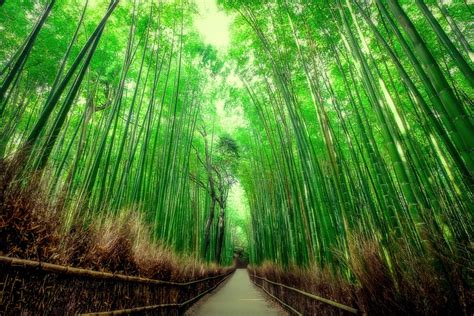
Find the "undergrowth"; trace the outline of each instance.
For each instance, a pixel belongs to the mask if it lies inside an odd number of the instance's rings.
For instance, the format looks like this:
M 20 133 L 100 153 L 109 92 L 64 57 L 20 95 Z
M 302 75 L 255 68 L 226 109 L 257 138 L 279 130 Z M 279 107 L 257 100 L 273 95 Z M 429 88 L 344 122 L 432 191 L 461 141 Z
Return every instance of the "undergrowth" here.
M 296 267 L 283 268 L 270 262 L 264 262 L 261 266 L 248 268 L 250 273 L 280 283 L 356 308 L 361 314 L 374 315 L 474 315 L 474 293 L 472 285 L 473 263 L 455 255 L 447 256 L 440 254 L 440 249 L 435 245 L 428 247 L 424 255 L 413 254 L 405 246 L 391 247 L 398 249 L 394 257 L 398 259 L 390 265 L 380 255 L 381 249 L 378 243 L 361 238 L 352 237 L 348 256 L 345 262 L 352 274 L 349 279 L 326 268 L 321 268 L 315 265 L 305 269 Z M 290 290 L 265 284 L 266 289 L 305 315 L 330 315 L 345 314 L 341 310 L 316 300 L 309 299 Z
M 77 221 L 65 229 L 65 213 L 61 201 L 53 202 L 47 197 L 47 192 L 39 179 L 28 179 L 28 185 L 23 181 L 16 181 L 15 168 L 9 167 L 3 162 L 0 167 L 0 255 L 33 260 L 100 271 L 180 282 L 222 274 L 230 269 L 211 264 L 204 264 L 194 258 L 178 255 L 162 244 L 152 242 L 150 229 L 140 215 L 130 210 L 124 210 L 118 215 L 109 215 L 97 216 L 87 225 Z

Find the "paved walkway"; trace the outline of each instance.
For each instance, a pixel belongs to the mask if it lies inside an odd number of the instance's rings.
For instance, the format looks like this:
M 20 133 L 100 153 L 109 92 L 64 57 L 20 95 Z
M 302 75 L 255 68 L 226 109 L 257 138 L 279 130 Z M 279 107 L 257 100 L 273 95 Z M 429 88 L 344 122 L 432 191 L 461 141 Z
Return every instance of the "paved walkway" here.
M 263 292 L 253 285 L 245 269 L 237 269 L 231 277 L 220 287 L 211 294 L 200 301 L 186 313 L 187 315 L 220 316 L 243 315 L 247 316 L 285 315 L 289 315 L 274 303 L 267 300 Z

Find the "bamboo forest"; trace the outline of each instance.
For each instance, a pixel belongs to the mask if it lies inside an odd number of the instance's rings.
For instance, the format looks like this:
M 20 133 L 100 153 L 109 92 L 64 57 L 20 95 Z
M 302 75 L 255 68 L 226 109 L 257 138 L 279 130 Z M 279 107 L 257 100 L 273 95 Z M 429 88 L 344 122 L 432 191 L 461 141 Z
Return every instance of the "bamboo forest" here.
M 474 315 L 474 1 L 465 0 L 0 0 L 0 315 L 102 315 L 123 314 L 170 315 Z

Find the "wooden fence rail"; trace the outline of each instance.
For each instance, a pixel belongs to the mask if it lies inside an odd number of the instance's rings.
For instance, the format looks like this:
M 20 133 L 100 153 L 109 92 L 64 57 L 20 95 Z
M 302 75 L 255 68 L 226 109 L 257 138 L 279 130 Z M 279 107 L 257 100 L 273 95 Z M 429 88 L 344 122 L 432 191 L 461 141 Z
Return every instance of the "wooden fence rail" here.
M 128 309 L 111 311 L 94 313 L 90 313 L 80 314 L 83 316 L 95 316 L 116 315 L 120 315 L 138 313 L 151 311 L 155 311 L 161 309 L 171 308 L 175 308 L 181 311 L 185 308 L 189 306 L 203 296 L 213 290 L 221 283 L 227 279 L 233 271 L 223 275 L 221 280 L 219 280 L 217 284 L 203 292 L 188 300 L 184 302 L 171 304 L 163 304 L 147 306 L 139 307 Z
M 144 314 L 164 314 L 168 315 L 179 314 L 192 303 L 216 287 L 232 273 L 232 269 L 223 274 L 185 282 L 176 282 L 143 278 L 90 270 L 22 259 L 0 256 L 0 314 L 13 315 L 24 313 L 28 314 L 71 315 L 81 313 L 89 313 L 103 315 L 139 313 Z
M 268 294 L 279 302 L 291 312 L 297 315 L 306 315 L 305 311 L 299 311 L 293 307 L 287 302 L 282 298 L 283 290 L 285 289 L 304 297 L 305 298 L 310 301 L 317 301 L 333 307 L 343 313 L 359 314 L 359 311 L 355 308 L 336 302 L 326 298 L 321 297 L 281 283 L 275 282 L 259 276 L 254 273 L 249 273 L 250 276 L 253 283 L 258 286 Z M 260 284 L 257 280 L 261 280 Z M 267 284 L 267 287 L 264 285 Z

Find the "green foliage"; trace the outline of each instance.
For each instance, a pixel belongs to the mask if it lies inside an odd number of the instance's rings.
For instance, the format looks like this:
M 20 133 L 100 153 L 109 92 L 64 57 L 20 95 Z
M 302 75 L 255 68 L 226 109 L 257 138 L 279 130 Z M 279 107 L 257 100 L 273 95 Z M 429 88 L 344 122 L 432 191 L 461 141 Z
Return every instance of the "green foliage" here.
M 21 46 L 49 1 L 23 1 L 18 3 L 8 2 L 1 9 L 1 42 L 2 88 L 7 74 L 11 73 L 16 78 L 8 88 L 5 103 L 2 98 L 1 156 L 23 162 L 20 179 L 37 169 L 49 185 L 52 200 L 61 200 L 70 225 L 75 221 L 89 223 L 96 215 L 104 213 L 118 213 L 131 208 L 144 214 L 153 229 L 154 237 L 183 253 L 199 256 L 209 196 L 207 187 L 191 180 L 189 174 L 205 177 L 205 170 L 191 150 L 203 141 L 196 129 L 198 117 L 205 111 L 201 102 L 208 81 L 207 73 L 218 74 L 223 65 L 214 48 L 201 42 L 197 33 L 189 27 L 194 15 L 193 6 L 180 3 L 144 2 L 133 1 L 120 3 L 106 22 L 94 52 L 85 45 L 89 39 L 94 40 L 95 32 L 111 1 L 75 1 L 74 5 L 58 2 L 53 4 L 51 12 L 41 28 L 23 67 L 16 70 L 12 68 Z M 226 233 L 222 263 L 230 263 L 233 248 L 230 238 L 230 233 Z M 43 122 L 38 123 L 45 104 L 49 104 L 49 115 L 42 115 Z M 64 90 L 55 90 L 60 82 L 65 82 Z M 77 95 L 69 97 L 74 86 L 78 87 Z M 71 80 L 63 81 L 67 72 L 71 72 Z M 88 54 L 92 56 L 89 64 L 85 67 Z M 57 101 L 49 102 L 56 91 Z M 84 46 L 85 53 L 82 57 L 78 54 Z M 78 61 L 77 68 L 73 68 L 73 60 Z M 85 71 L 83 79 L 79 81 L 81 71 Z M 79 18 L 84 7 L 84 20 Z M 77 28 L 78 38 L 72 37 Z M 34 125 L 36 133 L 30 134 Z M 66 54 L 69 44 L 72 50 Z
M 225 54 L 203 41 L 192 28 L 197 6 L 186 1 L 131 1 L 113 2 L 105 1 L 57 1 L 49 14 L 43 14 L 50 1 L 7 1 L 0 9 L 0 58 L 2 87 L 0 137 L 0 156 L 22 162 L 19 177 L 26 180 L 32 172 L 40 173 L 49 186 L 52 199 L 61 200 L 70 221 L 90 222 L 94 215 L 133 208 L 144 215 L 157 238 L 181 252 L 229 264 L 234 246 L 247 247 L 252 264 L 269 260 L 285 266 L 318 264 L 351 279 L 356 276 L 346 264 L 353 235 L 377 243 L 377 250 L 387 266 L 395 266 L 397 247 L 406 247 L 412 254 L 461 258 L 460 267 L 472 264 L 472 221 L 474 157 L 472 115 L 474 92 L 471 75 L 473 58 L 468 33 L 471 5 L 458 1 L 447 4 L 430 1 L 375 1 L 346 0 L 328 1 L 218 1 L 234 17 L 231 46 Z M 36 37 L 30 36 L 41 17 L 46 17 Z M 241 185 L 245 192 L 238 203 L 233 196 Z M 29 43 L 32 50 L 21 60 L 22 49 Z M 439 253 L 434 255 L 431 245 L 436 242 Z M 249 216 L 241 216 L 242 210 L 248 208 Z
M 412 253 L 429 256 L 439 264 L 440 256 L 447 255 L 456 259 L 462 267 L 471 266 L 460 253 L 473 253 L 468 249 L 473 230 L 462 223 L 472 221 L 473 186 L 472 147 L 465 131 L 473 132 L 469 108 L 474 94 L 473 88 L 461 67 L 473 67 L 469 48 L 462 45 L 462 31 L 454 41 L 455 25 L 465 30 L 468 22 L 460 7 L 467 8 L 463 3 L 442 4 L 453 21 L 451 25 L 437 15 L 441 7 L 431 2 L 427 8 L 434 12 L 441 29 L 421 16 L 422 0 L 417 6 L 407 1 L 330 1 L 280 1 L 268 2 L 222 1 L 228 10 L 240 12 L 233 26 L 234 41 L 228 56 L 236 61 L 236 69 L 245 86 L 228 94 L 242 102 L 250 128 L 241 141 L 240 178 L 249 199 L 251 216 L 250 243 L 251 262 L 258 264 L 268 259 L 286 267 L 292 265 L 327 267 L 351 279 L 355 276 L 347 265 L 352 236 L 376 242 L 380 256 L 391 267 L 398 259 L 393 255 L 399 247 L 407 247 Z M 438 44 L 438 40 L 445 32 L 454 46 Z M 426 45 L 423 49 L 415 32 L 420 35 Z M 465 62 L 455 61 L 458 56 L 455 49 Z M 437 243 L 435 252 L 431 245 Z

